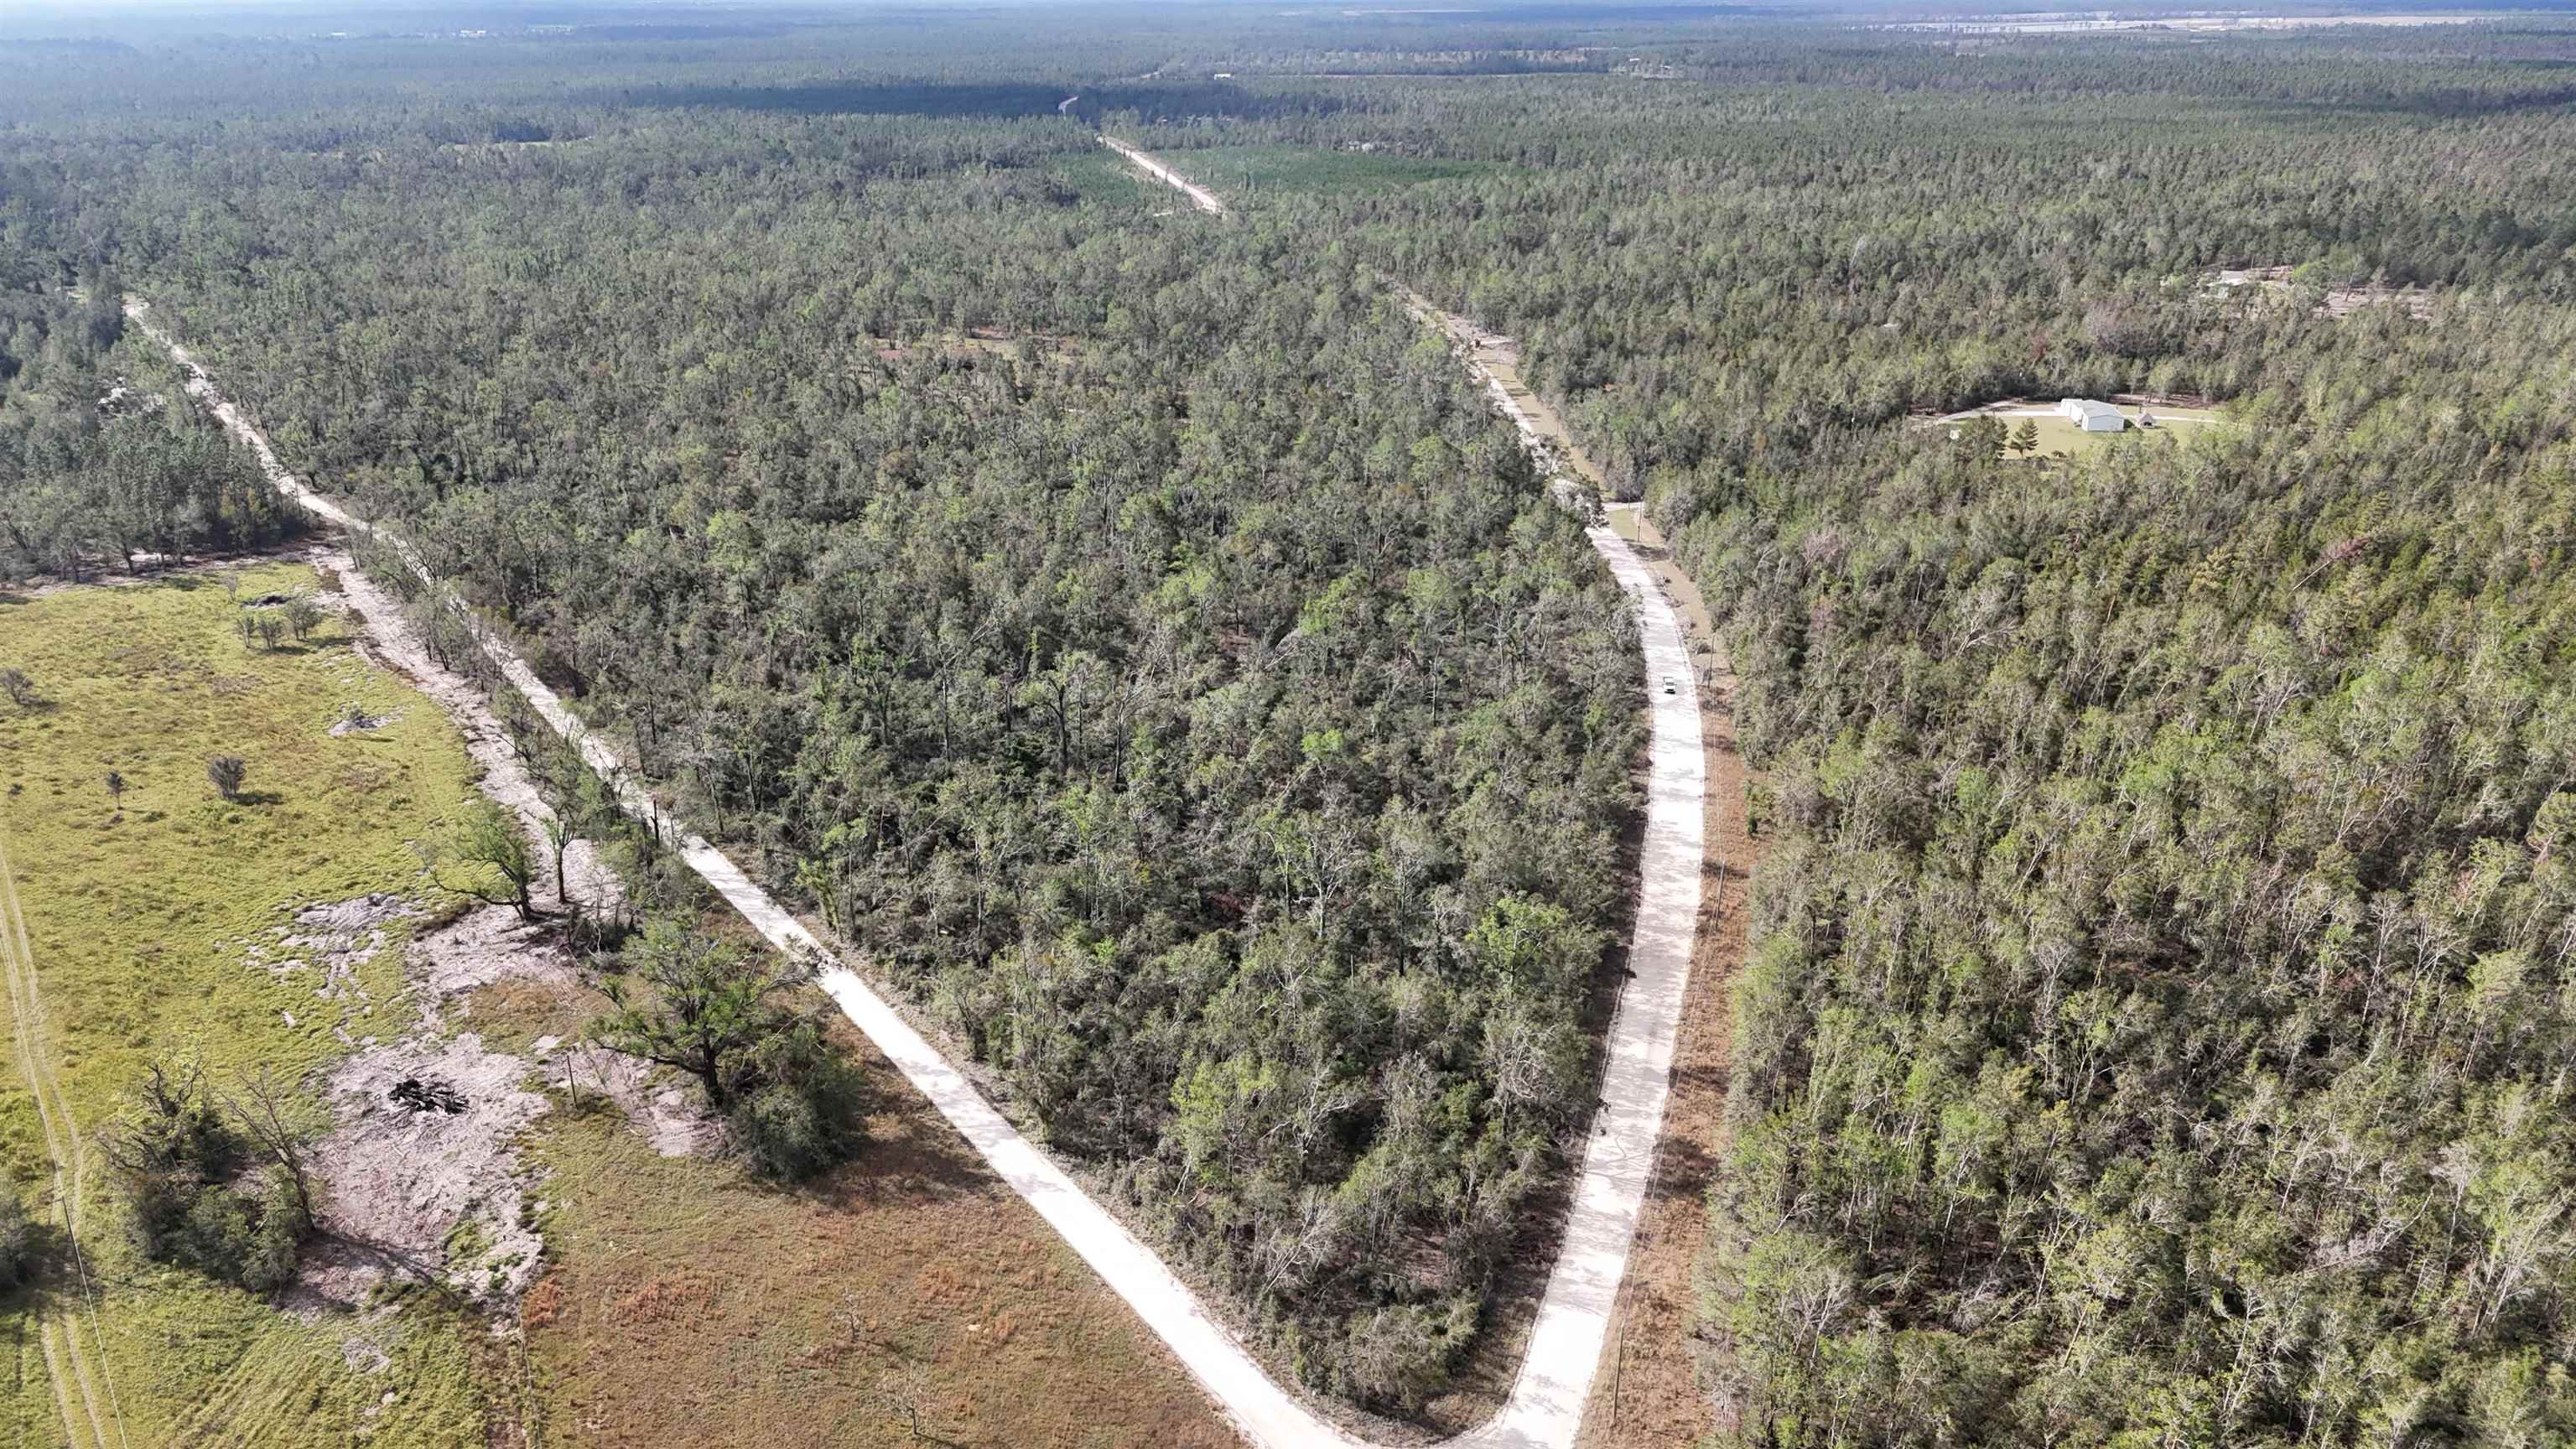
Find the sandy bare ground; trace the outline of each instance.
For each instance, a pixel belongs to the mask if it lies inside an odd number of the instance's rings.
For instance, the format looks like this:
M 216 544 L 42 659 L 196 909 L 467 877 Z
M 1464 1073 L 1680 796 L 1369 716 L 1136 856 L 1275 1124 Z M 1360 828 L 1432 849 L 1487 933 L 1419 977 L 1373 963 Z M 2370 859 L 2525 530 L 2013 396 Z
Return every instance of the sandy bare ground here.
M 385 1267 L 439 1280 L 466 1298 L 496 1309 L 516 1302 L 539 1266 L 543 1247 L 524 1210 L 531 1187 L 514 1145 L 520 1134 L 549 1108 L 548 1098 L 524 1086 L 529 1059 L 485 1050 L 479 1035 L 469 1032 L 443 1039 L 421 1034 L 361 1049 L 330 1075 L 327 1093 L 338 1123 L 312 1150 L 327 1185 L 319 1212 L 325 1232 L 378 1258 Z M 357 1308 L 373 1276 L 362 1271 L 303 1275 L 298 1292 Z M 446 1093 L 457 1109 L 415 1108 L 394 1099 L 394 1089 L 407 1081 Z
M 472 1009 L 468 994 L 501 980 L 535 980 L 580 991 L 580 969 L 555 920 L 524 920 L 508 905 L 483 905 L 414 937 L 404 955 L 404 1011 L 363 998 L 354 969 L 385 947 L 392 927 L 423 912 L 403 895 L 370 895 L 302 909 L 268 941 L 246 947 L 245 963 L 287 975 L 311 971 L 325 1001 L 351 993 L 372 1034 L 341 1040 L 354 1050 L 326 1083 L 333 1128 L 311 1148 L 326 1244 L 305 1257 L 285 1305 L 303 1314 L 360 1308 L 387 1273 L 434 1281 L 492 1312 L 508 1312 L 535 1277 L 545 1246 L 524 1220 L 536 1187 L 517 1149 L 520 1137 L 550 1105 L 529 1083 L 555 1044 L 525 1056 L 487 1050 L 477 1034 L 450 1032 Z M 546 804 L 510 736 L 473 685 L 432 660 L 398 603 L 336 551 L 313 560 L 340 576 L 340 589 L 321 600 L 356 616 L 370 660 L 403 676 L 458 723 L 488 798 L 513 811 L 543 854 Z M 587 1046 L 581 1086 L 611 1098 L 664 1155 L 705 1150 L 720 1139 L 691 1100 L 655 1081 L 652 1066 Z M 616 879 L 584 840 L 563 853 L 576 900 L 616 903 Z M 457 1111 L 416 1109 L 393 1097 L 402 1082 L 450 1094 Z
M 359 1006 L 382 1023 L 381 1033 L 346 1043 L 357 1050 L 328 1082 L 336 1126 L 312 1150 L 323 1189 L 322 1226 L 340 1244 L 359 1251 L 315 1253 L 288 1297 L 291 1308 L 355 1307 L 388 1271 L 431 1279 L 495 1312 L 506 1311 L 525 1290 L 539 1264 L 543 1244 L 520 1218 L 534 1191 L 516 1147 L 517 1137 L 547 1109 L 547 1099 L 526 1086 L 542 1057 L 487 1051 L 476 1034 L 446 1035 L 469 1012 L 468 993 L 506 979 L 534 979 L 571 991 L 581 986 L 577 964 L 554 921 L 524 921 L 508 906 L 480 906 L 414 938 L 405 954 L 409 1013 Z M 487 797 L 513 812 L 542 860 L 548 806 L 515 743 L 476 687 L 429 655 L 398 600 L 366 577 L 345 553 L 332 549 L 315 558 L 339 583 L 320 602 L 351 615 L 363 630 L 359 649 L 429 697 L 459 726 Z M 301 910 L 275 947 L 252 949 L 252 961 L 275 970 L 320 969 L 322 994 L 355 989 L 354 967 L 384 945 L 386 925 L 420 911 L 401 896 L 374 896 Z M 610 1096 L 664 1155 L 706 1150 L 720 1139 L 690 1101 L 660 1084 L 649 1066 L 592 1046 L 580 1086 Z M 564 872 L 573 899 L 593 909 L 614 908 L 621 892 L 589 840 L 567 847 Z M 454 1092 L 463 1110 L 421 1112 L 392 1100 L 391 1091 L 406 1080 Z
M 309 1255 L 285 1301 L 296 1312 L 359 1308 L 380 1278 L 395 1272 L 435 1282 L 495 1313 L 506 1312 L 525 1290 L 541 1260 L 542 1242 L 520 1219 L 535 1190 L 516 1147 L 520 1134 L 548 1109 L 548 1099 L 526 1085 L 540 1064 L 531 1057 L 485 1050 L 478 1035 L 448 1033 L 469 1010 L 460 997 L 505 978 L 531 978 L 576 990 L 577 966 L 552 922 L 524 922 L 507 906 L 482 906 L 414 938 L 405 953 L 407 1011 L 367 1000 L 356 1003 L 376 1031 L 345 1043 L 354 1050 L 326 1085 L 335 1125 L 311 1150 L 321 1192 L 320 1224 L 332 1246 Z M 333 548 L 313 560 L 338 585 L 317 600 L 360 625 L 359 652 L 428 696 L 460 729 L 484 794 L 513 813 L 540 859 L 549 857 L 542 826 L 552 813 L 518 749 L 477 688 L 430 656 L 398 600 L 365 576 L 345 552 Z M 381 895 L 304 908 L 275 944 L 250 947 L 249 962 L 280 971 L 318 970 L 318 996 L 358 991 L 354 968 L 385 946 L 387 925 L 422 913 L 416 902 Z M 618 901 L 618 883 L 587 840 L 567 847 L 564 872 L 573 899 L 603 909 Z M 604 1087 L 648 1133 L 654 1129 L 651 1093 L 642 1074 L 632 1074 Z M 453 1093 L 460 1111 L 415 1110 L 390 1095 L 405 1081 Z
M 531 1087 L 539 1076 L 569 1091 L 606 1096 L 665 1157 L 708 1151 L 722 1143 L 720 1127 L 653 1065 L 592 1044 L 541 1039 L 524 1055 L 487 1050 L 477 1033 L 455 1031 L 472 1017 L 471 993 L 504 980 L 534 980 L 568 992 L 580 990 L 579 968 L 556 922 L 524 922 L 507 906 L 482 906 L 414 937 L 405 953 L 407 985 L 397 1002 L 356 1001 L 371 1033 L 340 1039 L 353 1050 L 325 1085 L 335 1125 L 310 1148 L 325 1244 L 306 1256 L 284 1305 L 301 1314 L 363 1308 L 377 1282 L 394 1273 L 437 1282 L 495 1314 L 506 1313 L 524 1293 L 541 1263 L 542 1241 L 522 1220 L 539 1187 L 517 1150 L 521 1134 L 550 1108 L 549 1100 Z M 253 945 L 248 962 L 282 973 L 318 972 L 320 996 L 356 990 L 354 968 L 388 944 L 387 927 L 422 913 L 405 897 L 379 894 L 301 910 L 274 945 Z M 405 1083 L 437 1094 L 455 1110 L 408 1105 L 394 1094 Z
M 1450 1441 L 1483 1449 L 1566 1449 L 1573 1444 L 1595 1379 L 1657 1155 L 1703 888 L 1706 768 L 1695 670 L 1674 609 L 1626 542 L 1604 525 L 1587 532 L 1636 609 L 1652 725 L 1639 903 L 1629 957 L 1631 976 L 1606 1036 L 1601 1101 L 1575 1183 L 1565 1234 L 1509 1398 L 1493 1420 Z M 1147 1323 L 1253 1443 L 1271 1449 L 1363 1445 L 1278 1384 L 1173 1271 L 1011 1124 L 913 1027 L 729 858 L 700 836 L 679 841 L 682 858 L 779 950 L 828 962 L 819 982 L 842 1010 L 990 1164 Z M 578 747 L 632 815 L 660 825 L 662 812 L 607 745 L 588 731 L 503 639 L 477 631 L 485 653 L 547 723 Z M 355 529 L 368 528 L 283 469 L 261 434 L 175 341 L 144 318 L 147 304 L 129 300 L 127 313 L 183 366 L 189 392 L 255 451 L 275 486 L 322 517 Z M 1216 215 L 1222 203 L 1130 148 L 1103 139 Z M 1537 456 L 1565 497 L 1578 492 L 1544 451 Z
M 491 709 L 482 691 L 431 656 L 404 614 L 400 601 L 365 576 L 343 550 L 323 553 L 317 562 L 338 575 L 339 592 L 322 598 L 324 605 L 344 607 L 366 626 L 361 648 L 372 661 L 393 671 L 433 700 L 461 730 L 470 756 L 483 771 L 479 786 L 490 799 L 515 813 L 539 860 L 551 859 L 543 828 L 553 813 L 510 734 Z M 563 883 L 572 899 L 593 912 L 613 909 L 621 897 L 616 874 L 599 860 L 594 843 L 576 839 L 567 845 Z
M 1148 175 L 1170 185 L 1183 193 L 1198 210 L 1211 215 L 1222 216 L 1227 214 L 1227 208 L 1212 192 L 1184 178 L 1181 174 L 1150 154 L 1125 142 L 1101 135 L 1101 143 L 1119 154 Z
M 406 955 L 406 966 L 423 1017 L 434 1024 L 445 1020 L 450 999 L 506 979 L 534 979 L 569 988 L 579 985 L 577 966 L 560 933 L 547 922 L 525 923 L 507 906 L 484 906 L 468 911 L 449 924 L 416 937 Z

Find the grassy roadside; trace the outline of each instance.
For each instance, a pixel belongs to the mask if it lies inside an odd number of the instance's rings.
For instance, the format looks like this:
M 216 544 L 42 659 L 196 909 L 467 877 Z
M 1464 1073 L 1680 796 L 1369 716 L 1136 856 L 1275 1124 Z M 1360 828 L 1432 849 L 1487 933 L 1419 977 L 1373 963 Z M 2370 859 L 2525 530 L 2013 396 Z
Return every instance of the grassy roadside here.
M 615 1446 L 757 1444 L 781 1448 L 915 1445 L 914 1413 L 926 1442 L 1078 1449 L 1219 1449 L 1237 1442 L 1183 1371 L 1040 1218 L 1015 1197 L 890 1069 L 871 1061 L 877 1088 L 870 1143 L 858 1160 L 799 1190 L 760 1183 L 728 1163 L 658 1157 L 611 1112 L 557 1119 L 536 1155 L 554 1174 L 546 1232 L 558 1266 L 527 1300 L 528 1348 L 548 1401 L 549 1443 Z
M 67 1141 L 86 1142 L 144 1062 L 193 1056 L 218 1075 L 258 1063 L 295 1077 L 338 1059 L 400 988 L 400 952 L 386 949 L 356 970 L 355 991 L 321 999 L 309 974 L 277 974 L 245 963 L 243 952 L 305 905 L 418 887 L 419 866 L 407 843 L 431 834 L 470 797 L 472 769 L 453 726 L 399 680 L 359 658 L 338 621 L 272 649 L 234 632 L 241 606 L 214 574 L 189 574 L 126 587 L 85 588 L 0 603 L 0 663 L 25 671 L 44 701 L 33 708 L 0 703 L 0 813 L 23 917 L 37 1012 L 19 1011 Z M 254 1296 L 137 1260 L 93 1166 L 79 1194 L 80 1239 L 101 1287 L 96 1318 L 79 1323 L 89 1378 L 110 1407 L 102 1439 L 112 1443 L 453 1445 L 480 1440 L 480 1412 L 458 1323 L 433 1312 L 303 1323 Z M 36 1326 L 50 1306 L 32 1291 L 0 1302 L 16 1370 L 0 1387 L 0 1432 L 23 1444 L 57 1443 L 65 1431 Z M 27 1078 L 13 1070 L 0 1094 L 0 1167 L 33 1211 L 59 1222 L 45 1134 Z M 315 571 L 295 564 L 239 570 L 240 599 L 316 587 Z M 204 771 L 214 754 L 240 755 L 248 770 L 243 800 L 221 800 Z M 351 702 L 390 721 L 378 729 L 334 739 L 329 729 Z
M 545 1073 L 555 1108 L 532 1134 L 527 1153 L 541 1175 L 547 1270 L 523 1303 L 525 1402 L 519 1414 L 534 1444 L 655 1449 L 738 1443 L 784 1449 L 941 1443 L 1045 1449 L 1229 1449 L 1239 1441 L 1181 1367 L 1065 1243 L 852 1028 L 836 1023 L 833 1039 L 868 1075 L 867 1141 L 854 1160 L 803 1185 L 769 1183 L 726 1157 L 661 1156 L 599 1090 L 596 1064 L 553 1060 Z M 495 1049 L 528 1054 L 545 1037 L 573 1040 L 600 1001 L 554 981 L 513 978 L 475 992 L 462 1021 Z M 739 919 L 709 903 L 699 930 L 756 945 Z

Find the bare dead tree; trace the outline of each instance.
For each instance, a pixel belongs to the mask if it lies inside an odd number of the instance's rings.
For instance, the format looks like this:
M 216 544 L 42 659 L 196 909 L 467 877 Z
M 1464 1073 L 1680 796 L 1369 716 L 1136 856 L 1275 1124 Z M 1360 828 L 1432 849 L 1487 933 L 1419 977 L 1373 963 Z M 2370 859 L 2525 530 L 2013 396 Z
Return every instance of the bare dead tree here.
M 575 907 L 568 894 L 568 878 L 565 867 L 568 846 L 575 837 L 575 832 L 563 802 L 552 803 L 541 821 L 541 828 L 551 854 L 555 891 L 559 907 L 570 909 Z
M 230 1091 L 217 1093 L 219 1099 L 262 1153 L 284 1170 L 293 1187 L 299 1210 L 308 1226 L 319 1222 L 304 1147 L 311 1134 L 308 1122 L 302 1121 L 310 1104 L 294 1084 L 278 1076 L 273 1068 L 264 1065 L 254 1071 L 236 1074 Z
M 881 1410 L 905 1426 L 912 1442 L 956 1448 L 956 1441 L 937 1433 L 924 1419 L 932 1397 L 930 1369 L 927 1363 L 908 1357 L 899 1357 L 898 1365 L 880 1376 L 874 1397 Z

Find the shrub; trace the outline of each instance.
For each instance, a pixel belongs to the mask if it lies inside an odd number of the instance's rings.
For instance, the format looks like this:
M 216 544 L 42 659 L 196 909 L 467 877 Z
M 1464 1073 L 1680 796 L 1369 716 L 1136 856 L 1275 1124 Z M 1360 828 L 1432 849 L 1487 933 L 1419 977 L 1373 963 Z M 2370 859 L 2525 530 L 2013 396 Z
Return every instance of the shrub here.
M 590 1024 L 590 1035 L 613 1049 L 688 1072 L 697 1079 L 710 1107 L 725 1116 L 738 1145 L 758 1171 L 785 1178 L 805 1178 L 849 1156 L 862 1141 L 863 1078 L 832 1049 L 814 1016 L 780 1000 L 812 981 L 812 968 L 694 932 L 668 918 L 649 921 L 640 939 L 627 945 L 603 986 L 615 1010 Z
M 832 1049 L 813 1020 L 798 1018 L 775 1030 L 742 1053 L 733 1065 L 735 1104 L 727 1119 L 735 1143 L 758 1171 L 781 1179 L 802 1180 L 850 1157 L 863 1142 L 864 1076 Z
M 161 1240 L 155 1257 L 255 1292 L 268 1292 L 282 1286 L 294 1276 L 300 1243 L 309 1231 L 292 1185 L 282 1170 L 270 1169 L 251 1184 L 207 1188 L 188 1201 L 185 1214 Z
M 1449 1384 L 1452 1360 L 1476 1332 L 1477 1308 L 1473 1298 L 1462 1296 L 1437 1305 L 1399 1305 L 1379 1309 L 1360 1320 L 1342 1347 L 1340 1375 L 1344 1391 L 1364 1402 L 1412 1412 Z
M 270 1166 L 246 1182 L 237 1181 L 256 1144 L 214 1108 L 193 1070 L 176 1074 L 156 1064 L 127 1095 L 117 1115 L 98 1135 L 102 1154 L 112 1165 L 137 1249 L 148 1259 L 179 1266 L 261 1293 L 283 1285 L 294 1273 L 299 1245 L 313 1228 L 303 1195 L 287 1166 Z
M 313 1229 L 296 1186 L 286 1168 L 272 1166 L 261 1173 L 255 1187 L 234 1188 L 225 1194 L 245 1208 L 246 1230 L 211 1245 L 199 1269 L 255 1292 L 268 1292 L 285 1285 L 296 1272 L 300 1245 Z
M 206 762 L 206 774 L 225 800 L 237 800 L 247 777 L 247 764 L 241 757 L 230 755 L 217 755 Z
M 535 920 L 534 889 L 540 867 L 515 814 L 486 800 L 473 807 L 456 827 L 441 856 L 437 879 L 442 888 L 486 903 L 511 906 L 523 922 Z M 444 863 L 452 859 L 458 868 L 447 870 Z

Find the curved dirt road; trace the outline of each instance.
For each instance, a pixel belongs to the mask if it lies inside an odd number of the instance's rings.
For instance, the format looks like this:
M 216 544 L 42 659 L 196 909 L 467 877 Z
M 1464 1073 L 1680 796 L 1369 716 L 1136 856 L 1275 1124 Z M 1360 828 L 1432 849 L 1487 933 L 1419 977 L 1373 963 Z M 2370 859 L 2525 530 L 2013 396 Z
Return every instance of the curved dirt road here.
M 1588 1137 L 1563 1239 L 1507 1402 L 1491 1420 L 1448 1441 L 1465 1449 L 1571 1449 L 1595 1377 L 1654 1163 L 1700 902 L 1704 844 L 1705 759 L 1694 674 L 1679 621 L 1637 555 L 1604 525 L 1586 532 L 1636 609 L 1652 726 L 1638 909 L 1629 954 L 1630 975 L 1607 1035 L 1600 1104 Z M 827 963 L 819 982 L 838 1006 L 986 1160 L 1150 1326 L 1251 1441 L 1262 1449 L 1370 1449 L 1367 1443 L 1325 1420 L 1279 1384 L 1159 1258 L 1008 1122 L 927 1040 L 720 850 L 694 833 L 679 842 L 686 862 L 776 947 Z M 483 650 L 551 728 L 574 742 L 632 815 L 659 829 L 666 819 L 612 749 L 587 730 L 505 641 L 477 629 Z M 149 304 L 129 298 L 127 315 L 181 366 L 188 391 L 255 453 L 274 487 L 322 518 L 365 533 L 370 527 L 321 497 L 280 464 L 259 429 L 222 395 L 188 351 L 144 316 Z M 1223 203 L 1143 153 L 1104 137 L 1103 142 L 1183 192 L 1203 211 L 1223 216 Z M 1496 387 L 1502 409 L 1513 414 L 1513 399 Z M 1541 467 L 1558 479 L 1553 458 L 1540 454 Z

